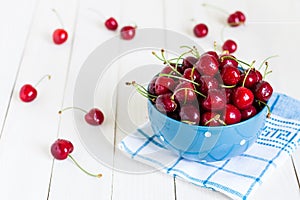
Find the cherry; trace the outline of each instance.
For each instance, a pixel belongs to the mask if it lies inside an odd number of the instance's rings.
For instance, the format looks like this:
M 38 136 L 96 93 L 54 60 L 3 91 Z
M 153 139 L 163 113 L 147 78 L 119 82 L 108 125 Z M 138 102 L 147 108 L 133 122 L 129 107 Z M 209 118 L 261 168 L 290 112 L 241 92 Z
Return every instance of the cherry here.
M 232 98 L 234 90 L 234 88 L 225 88 L 226 100 L 227 103 L 231 103 L 232 102 Z
M 194 64 L 199 60 L 197 58 L 192 56 L 189 56 L 183 59 L 183 61 L 182 66 L 183 64 L 184 71 L 186 70 L 184 69 L 191 68 L 195 65 Z
M 160 74 L 170 74 L 176 76 L 179 74 L 175 71 L 176 69 L 172 66 L 166 66 L 161 70 Z
M 112 30 L 113 31 L 117 29 L 118 27 L 118 23 L 115 18 L 111 17 L 109 18 L 105 21 L 105 25 L 108 30 Z
M 244 86 L 250 89 L 258 82 L 259 78 L 255 69 L 249 69 L 245 71 L 241 76 L 240 80 L 240 84 L 242 84 L 245 78 L 245 81 Z M 252 70 L 248 73 L 247 77 L 246 74 L 248 70 Z
M 246 120 L 252 117 L 257 114 L 257 108 L 256 110 L 255 106 L 252 105 L 248 108 L 240 111 L 241 113 L 241 118 L 242 120 Z
M 215 77 L 211 76 L 203 75 L 202 77 L 201 75 L 199 82 L 198 82 L 200 86 L 198 87 L 198 91 L 203 94 L 206 95 L 207 95 L 208 91 L 213 89 L 217 89 L 219 87 L 219 83 L 217 79 Z
M 208 33 L 208 29 L 207 25 L 206 25 L 202 23 L 199 24 L 198 24 L 194 27 L 193 31 L 195 36 L 200 38 L 205 37 Z
M 136 28 L 138 27 L 129 26 L 126 26 L 122 27 L 120 31 L 121 37 L 121 38 L 125 40 L 129 40 L 133 39 L 136 33 Z
M 214 111 L 218 111 L 224 109 L 224 108 L 226 104 L 226 95 L 224 90 L 214 89 L 213 90 L 209 90 L 207 96 L 201 103 L 201 107 L 205 110 L 209 111 L 213 110 Z
M 166 93 L 168 94 L 162 94 L 158 96 L 155 102 L 156 108 L 160 111 L 164 113 L 174 112 L 176 110 L 177 106 L 176 102 L 173 100 L 172 99 L 172 94 L 170 93 Z
M 181 121 L 186 123 L 191 124 L 198 125 L 200 121 L 200 115 L 199 108 L 198 108 L 193 105 L 184 105 L 186 106 L 182 106 L 179 113 Z
M 200 124 L 204 126 L 219 126 L 223 124 L 221 118 L 220 120 L 220 115 L 214 112 L 206 112 L 201 115 Z
M 66 30 L 62 28 L 59 28 L 55 30 L 52 35 L 53 42 L 58 45 L 63 44 L 68 38 L 68 34 Z M 62 27 L 63 27 L 63 23 L 60 16 L 55 9 L 52 9 L 52 10 L 56 15 Z
M 157 78 L 155 82 L 155 90 L 157 95 L 165 94 L 170 92 L 174 90 L 175 85 L 175 81 L 171 78 L 165 76 L 161 76 Z
M 206 54 L 213 56 L 216 60 L 219 60 L 219 58 L 218 54 L 214 51 L 208 51 L 203 54 Z
M 232 13 L 232 15 L 231 13 L 227 19 L 227 23 L 232 27 L 235 27 L 240 25 L 240 19 L 238 14 L 234 13 Z
M 245 23 L 246 19 L 246 18 L 243 12 L 239 11 L 236 11 L 235 13 L 238 17 L 240 22 L 243 23 Z
M 201 75 L 200 74 L 195 68 L 187 68 L 184 72 L 183 77 L 187 79 L 192 81 L 199 82 L 200 80 Z
M 230 124 L 234 124 L 240 122 L 241 120 L 241 114 L 240 110 L 233 105 L 229 104 L 227 104 L 225 108 L 224 122 L 228 125 Z
M 240 71 L 235 67 L 231 65 L 226 65 L 222 68 L 221 72 L 221 76 L 224 84 L 227 85 L 231 86 L 232 85 L 236 85 L 239 81 L 241 76 L 240 75 Z
M 200 72 L 201 75 L 206 75 L 213 76 L 218 72 L 219 66 L 218 60 L 215 57 L 208 54 L 203 54 L 195 65 L 196 69 Z
M 236 88 L 234 92 L 232 97 L 233 103 L 237 108 L 241 110 L 249 108 L 252 104 L 254 100 L 254 96 L 251 90 L 245 87 L 241 86 L 237 88 Z
M 229 39 L 225 41 L 222 47 L 223 52 L 224 51 L 228 51 L 229 53 L 233 53 L 237 50 L 237 46 L 236 42 L 230 39 Z
M 271 85 L 267 82 L 262 80 L 262 81 L 259 82 L 255 84 L 254 89 L 253 87 L 254 94 L 257 100 L 263 101 L 265 102 L 269 100 L 272 95 L 273 91 L 273 89 Z
M 70 141 L 63 139 L 57 139 L 51 146 L 50 150 L 53 157 L 58 160 L 63 160 L 67 158 L 68 156 L 75 164 L 75 165 L 85 173 L 90 176 L 99 178 L 102 177 L 102 174 L 93 174 L 89 172 L 82 168 L 74 158 L 70 155 L 73 151 L 74 148 L 72 143 Z
M 104 115 L 102 111 L 97 108 L 93 108 L 89 110 L 89 112 L 86 111 L 80 108 L 76 107 L 66 107 L 58 112 L 60 115 L 63 111 L 71 109 L 76 109 L 81 111 L 85 113 L 85 115 L 84 117 L 86 122 L 91 125 L 97 126 L 102 124 L 104 120 Z
M 181 82 L 181 83 L 177 85 L 172 96 L 173 97 L 174 97 L 177 102 L 185 104 L 185 103 L 194 101 L 195 99 L 196 101 L 197 96 L 195 92 L 195 89 L 193 84 L 189 82 Z
M 235 57 L 229 54 L 224 54 L 220 56 L 220 69 L 221 69 L 226 65 L 230 65 L 236 67 L 238 67 L 238 63 L 235 59 Z
M 156 76 L 153 78 L 152 79 L 149 84 L 148 86 L 148 90 L 150 94 L 155 95 L 156 94 L 155 89 L 155 83 L 157 79 L 157 76 Z
M 47 75 L 43 77 L 35 84 L 35 86 L 30 85 L 32 84 L 26 84 L 21 87 L 19 94 L 20 99 L 24 102 L 30 102 L 34 100 L 37 96 L 37 90 L 34 88 L 37 87 L 42 80 L 47 77 L 49 79 L 52 77 L 49 75 Z

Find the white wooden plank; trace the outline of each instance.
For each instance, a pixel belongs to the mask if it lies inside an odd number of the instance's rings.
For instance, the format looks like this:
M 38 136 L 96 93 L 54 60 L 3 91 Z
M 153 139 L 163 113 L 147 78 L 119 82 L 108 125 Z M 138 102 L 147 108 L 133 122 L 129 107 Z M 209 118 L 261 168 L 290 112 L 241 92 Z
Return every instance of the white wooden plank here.
M 1 56 L 0 63 L 0 90 L 2 94 L 0 98 L 0 126 L 2 127 L 7 112 L 7 108 L 9 104 L 14 83 L 16 78 L 20 63 L 21 63 L 25 45 L 27 40 L 36 4 L 37 4 L 37 0 L 23 1 L 12 0 L 1 3 L 0 12 L 0 22 L 2 25 L 3 31 L 0 32 L 0 52 Z
M 72 38 L 75 14 L 77 2 L 71 1 L 45 1 L 39 1 L 28 40 L 24 53 L 18 78 L 14 89 L 9 111 L 7 117 L 0 143 L 0 176 L 2 177 L 0 181 L 1 188 L 0 199 L 46 199 L 48 194 L 48 189 L 52 164 L 53 160 L 50 151 L 50 146 L 57 136 L 57 131 L 59 119 L 57 111 L 61 106 L 66 76 L 72 43 Z M 34 102 L 27 104 L 20 101 L 18 97 L 19 90 L 22 85 L 26 83 L 35 84 L 44 74 L 52 74 L 52 81 L 45 81 L 38 86 L 38 97 Z M 53 30 L 59 26 L 56 16 L 50 9 L 56 8 L 60 14 L 69 33 L 70 38 L 65 44 L 58 46 L 53 44 L 51 35 Z

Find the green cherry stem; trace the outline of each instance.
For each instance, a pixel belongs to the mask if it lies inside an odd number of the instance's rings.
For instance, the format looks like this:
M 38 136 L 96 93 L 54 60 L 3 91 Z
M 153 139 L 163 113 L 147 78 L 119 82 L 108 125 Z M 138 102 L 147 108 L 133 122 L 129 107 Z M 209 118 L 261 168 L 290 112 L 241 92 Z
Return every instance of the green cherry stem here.
M 94 177 L 99 178 L 103 177 L 102 176 L 101 172 L 100 174 L 93 174 L 87 171 L 79 165 L 79 163 L 69 154 L 68 156 L 74 163 L 78 168 L 88 175 Z
M 255 100 L 260 104 L 262 104 L 267 107 L 268 113 L 267 114 L 267 118 L 270 118 L 271 114 L 271 110 L 269 106 L 266 102 L 259 100 Z
M 272 73 L 272 71 L 268 71 L 269 66 L 268 63 L 269 62 L 265 62 L 266 67 L 265 68 L 264 72 L 263 79 L 264 80 L 268 74 Z
M 58 114 L 62 114 L 62 112 L 65 112 L 63 111 L 74 109 L 79 110 L 86 114 L 89 113 L 87 111 L 81 108 L 77 107 L 67 107 L 65 108 L 64 108 L 58 111 Z
M 236 85 L 228 85 L 220 84 L 219 86 L 223 88 L 228 88 L 228 89 L 236 87 Z
M 175 78 L 181 80 L 185 80 L 183 81 L 189 82 L 195 85 L 199 86 L 199 84 L 191 80 L 184 78 L 169 74 L 159 74 L 159 76 L 165 76 Z
M 143 96 L 148 99 L 154 102 L 157 97 L 157 96 L 150 93 L 149 93 L 145 87 L 139 84 L 134 81 L 130 82 L 126 82 L 125 84 L 127 85 L 131 85 L 135 87 L 137 91 L 138 92 Z
M 45 75 L 36 83 L 34 87 L 36 87 L 46 78 L 48 78 L 49 81 L 51 79 L 51 75 L 47 74 L 48 75 Z
M 257 69 L 260 70 L 262 68 L 266 61 L 267 62 L 269 59 L 277 57 L 280 55 L 272 55 L 274 56 L 270 56 L 263 60 L 259 68 Z
M 206 126 L 211 122 L 214 120 L 218 121 L 219 122 L 223 125 L 226 126 L 226 123 L 222 120 L 219 118 L 221 117 L 220 114 L 218 114 L 216 115 L 205 123 L 204 125 Z
M 245 65 L 249 67 L 251 67 L 251 65 L 243 61 L 238 59 L 231 56 L 223 56 L 221 59 L 222 62 L 225 58 L 231 59 L 237 61 L 237 62 Z
M 242 87 L 244 87 L 246 80 L 246 79 L 250 72 L 254 67 L 255 60 L 254 62 L 253 60 L 249 68 L 246 73 L 242 83 Z

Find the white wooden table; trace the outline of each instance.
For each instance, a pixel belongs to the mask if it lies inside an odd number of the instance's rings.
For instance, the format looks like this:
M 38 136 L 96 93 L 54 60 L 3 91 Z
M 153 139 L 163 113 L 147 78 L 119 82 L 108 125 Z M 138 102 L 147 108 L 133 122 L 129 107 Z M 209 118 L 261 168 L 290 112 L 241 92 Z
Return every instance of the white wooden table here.
M 97 9 L 107 16 L 115 16 L 122 26 L 133 22 L 140 28 L 164 28 L 177 31 L 193 39 L 205 49 L 211 49 L 213 40 L 220 41 L 222 21 L 227 16 L 216 10 L 201 7 L 203 0 L 154 0 L 150 1 L 130 0 L 126 1 L 118 0 L 84 0 L 80 1 L 70 0 L 0 0 L 0 15 L 1 28 L 0 37 L 0 117 L 0 199 L 39 199 L 63 200 L 100 199 L 125 200 L 145 199 L 158 200 L 227 199 L 224 195 L 195 186 L 159 172 L 136 175 L 117 171 L 103 165 L 94 159 L 81 142 L 76 131 L 71 113 L 57 114 L 59 109 L 73 104 L 73 92 L 76 79 L 81 67 L 91 52 L 105 41 L 118 34 L 105 29 L 99 16 L 89 9 Z M 299 65 L 300 23 L 300 0 L 273 1 L 269 0 L 240 1 L 228 0 L 230 1 L 212 0 L 207 2 L 217 5 L 230 12 L 241 10 L 245 12 L 247 19 L 246 26 L 224 30 L 224 37 L 234 37 L 240 47 L 235 55 L 249 61 L 254 59 L 261 61 L 268 56 L 277 54 L 280 56 L 270 61 L 273 71 L 269 77 L 276 91 L 300 99 L 299 84 L 300 69 Z M 283 165 L 279 167 L 273 175 L 256 192 L 252 199 L 300 199 L 300 183 L 298 179 L 300 172 L 300 149 Z M 50 153 L 50 145 L 59 137 L 72 141 L 75 147 L 73 155 L 85 168 L 93 172 L 101 172 L 104 176 L 100 179 L 88 177 L 76 168 L 70 160 L 62 161 L 54 160 Z M 41 83 L 38 88 L 38 97 L 33 103 L 25 104 L 19 100 L 18 93 L 21 86 L 26 83 L 34 83 L 45 74 L 51 74 L 53 79 Z M 51 10 L 53 7 L 59 12 L 69 33 L 69 40 L 59 47 L 52 43 L 51 35 L 53 30 L 59 27 L 59 22 Z M 121 130 L 117 129 L 111 114 L 118 115 L 107 111 L 103 130 L 118 142 Z M 191 31 L 194 23 L 191 19 L 209 24 L 210 30 L 208 37 L 201 39 L 194 38 Z M 138 124 L 146 120 L 138 118 L 145 115 L 144 110 L 132 107 L 132 112 Z M 104 110 L 111 94 L 109 85 L 114 83 L 109 83 L 102 91 L 107 97 L 100 105 Z M 111 152 L 102 153 L 112 153 L 117 163 L 119 157 Z M 127 67 L 129 61 L 124 61 L 122 66 Z

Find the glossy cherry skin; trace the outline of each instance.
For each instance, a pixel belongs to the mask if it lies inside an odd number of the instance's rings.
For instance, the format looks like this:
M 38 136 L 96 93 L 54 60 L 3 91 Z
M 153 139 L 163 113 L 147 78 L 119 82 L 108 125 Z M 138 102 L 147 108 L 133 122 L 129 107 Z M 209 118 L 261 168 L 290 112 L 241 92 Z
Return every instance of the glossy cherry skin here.
M 92 109 L 86 114 L 85 115 L 85 120 L 88 124 L 92 125 L 97 126 L 102 124 L 104 120 L 104 115 L 101 110 L 97 109 L 98 108 L 94 108 Z
M 256 83 L 253 89 L 255 97 L 255 98 L 261 101 L 265 101 L 264 102 L 268 101 L 271 97 L 273 93 L 273 89 L 271 85 L 267 82 L 265 81 L 261 81 L 257 83 Z
M 184 72 L 183 77 L 189 80 L 196 81 L 194 82 L 199 82 L 200 80 L 201 75 L 200 74 L 195 68 L 187 68 Z
M 192 101 L 196 100 L 197 96 L 195 92 L 195 89 L 193 84 L 189 82 L 181 82 L 181 83 L 177 85 L 174 91 L 173 95 L 176 101 L 180 103 L 180 105 L 184 104 L 188 102 L 192 102 Z
M 67 158 L 70 153 L 72 153 L 73 149 L 74 149 L 73 145 L 70 141 L 63 139 L 57 139 L 51 146 L 51 153 L 55 159 L 59 160 L 63 160 Z
M 155 91 L 157 95 L 165 94 L 173 91 L 175 86 L 175 81 L 171 78 L 165 76 L 161 76 L 157 78 L 155 84 Z
M 246 18 L 243 12 L 239 11 L 236 11 L 235 14 L 237 15 L 240 22 L 241 23 L 245 23 L 246 19 Z
M 201 85 L 198 87 L 198 91 L 205 95 L 207 95 L 208 91 L 210 90 L 219 88 L 219 83 L 217 79 L 215 77 L 204 75 L 205 76 L 201 76 L 199 82 L 197 82 Z
M 176 110 L 177 106 L 176 102 L 171 98 L 172 96 L 172 94 L 170 93 L 166 93 L 168 94 L 163 94 L 158 96 L 155 102 L 155 105 L 158 110 L 163 113 L 167 113 L 174 112 Z
M 241 76 L 240 81 L 240 85 L 242 85 L 244 81 L 244 85 L 244 86 L 250 89 L 258 82 L 259 78 L 256 72 L 254 71 L 256 70 L 251 70 L 246 77 L 246 74 L 248 70 L 246 70 Z M 245 83 L 244 80 L 244 78 L 245 79 Z
M 207 96 L 201 103 L 201 108 L 202 108 L 207 111 L 218 111 L 224 109 L 226 104 L 226 95 L 225 90 L 212 89 L 214 90 L 209 90 Z
M 217 73 L 219 69 L 219 65 L 218 61 L 215 57 L 208 54 L 202 54 L 197 63 L 195 65 L 196 69 L 198 70 L 201 75 L 206 75 L 213 76 Z
M 224 51 L 228 51 L 229 53 L 233 53 L 237 50 L 237 46 L 236 42 L 230 39 L 229 39 L 225 41 L 222 47 L 223 52 Z
M 109 18 L 105 21 L 105 25 L 108 30 L 110 30 L 115 31 L 118 27 L 118 23 L 115 18 L 111 17 Z
M 184 69 L 191 68 L 195 65 L 194 64 L 199 60 L 197 58 L 192 56 L 187 56 L 189 57 L 184 58 L 182 63 L 184 72 L 186 70 Z
M 240 25 L 241 21 L 240 23 L 240 18 L 239 14 L 236 13 L 232 13 L 232 15 L 231 13 L 227 19 L 227 22 L 231 27 L 235 27 Z
M 214 51 L 208 51 L 203 54 L 206 54 L 213 56 L 216 60 L 219 60 L 219 58 L 218 54 Z
M 181 121 L 189 124 L 198 125 L 200 121 L 200 115 L 199 108 L 193 105 L 185 105 L 180 108 L 180 112 L 179 113 Z
M 174 70 L 176 70 L 175 67 L 171 66 L 166 66 L 161 70 L 160 74 L 169 74 L 174 76 L 178 76 L 178 72 L 177 74 Z
M 241 87 L 236 88 L 233 93 L 232 99 L 233 103 L 237 108 L 241 110 L 249 108 L 252 104 L 254 100 L 254 95 L 250 89 L 241 86 Z
M 205 24 L 201 23 L 199 24 L 198 24 L 194 27 L 193 31 L 195 36 L 199 38 L 205 37 L 208 33 L 208 28 Z
M 252 105 L 248 108 L 240 111 L 241 113 L 241 118 L 242 120 L 246 120 L 256 115 L 257 113 L 257 109 L 255 108 L 256 107 Z
M 213 112 L 206 112 L 202 114 L 201 117 L 200 121 L 200 125 L 207 126 L 220 126 L 221 124 L 219 120 L 218 121 L 218 117 L 220 118 L 218 114 Z
M 229 125 L 231 124 L 235 124 L 241 121 L 241 114 L 240 110 L 233 105 L 231 104 L 227 104 L 225 108 L 225 112 L 224 119 L 225 124 Z
M 26 84 L 22 86 L 20 90 L 19 95 L 20 99 L 24 102 L 29 102 L 33 101 L 36 97 L 37 95 L 37 91 L 33 86 L 29 84 Z
M 229 65 L 228 66 L 224 66 L 221 71 L 221 76 L 224 84 L 227 85 L 231 86 L 232 85 L 236 85 L 239 81 L 241 76 L 240 75 L 240 71 L 238 70 L 239 69 L 233 66 Z
M 52 36 L 53 42 L 58 45 L 63 44 L 68 38 L 68 34 L 66 30 L 62 29 L 57 29 L 53 32 Z
M 122 27 L 120 31 L 121 37 L 121 38 L 125 40 L 129 40 L 133 39 L 136 33 L 136 27 L 130 26 L 125 26 L 123 27 Z
M 235 57 L 233 55 L 227 54 L 223 54 L 222 56 L 221 54 L 219 61 L 220 59 L 220 69 L 221 69 L 226 65 L 230 65 L 236 67 L 238 67 L 238 63 L 235 59 L 234 61 Z

